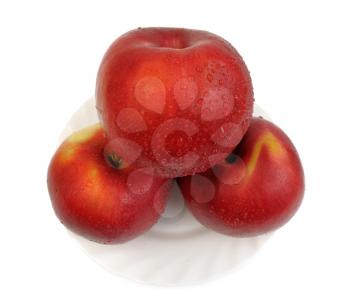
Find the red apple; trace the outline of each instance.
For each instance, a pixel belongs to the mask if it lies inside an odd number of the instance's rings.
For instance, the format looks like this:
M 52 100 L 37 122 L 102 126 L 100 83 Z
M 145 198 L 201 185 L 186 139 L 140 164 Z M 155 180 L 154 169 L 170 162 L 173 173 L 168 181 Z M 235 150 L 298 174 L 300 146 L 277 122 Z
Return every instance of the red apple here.
M 98 72 L 96 90 L 97 109 L 111 145 L 108 151 L 122 157 L 131 154 L 132 163 L 138 166 L 152 166 L 161 175 L 167 177 L 183 176 L 205 171 L 211 166 L 223 160 L 239 142 L 249 126 L 253 103 L 253 90 L 249 73 L 243 60 L 237 51 L 224 39 L 211 33 L 204 31 L 174 28 L 139 28 L 123 35 L 111 45 L 103 59 Z
M 74 232 L 88 239 L 102 243 L 121 243 L 136 237 L 150 228 L 158 219 L 163 210 L 169 187 L 169 180 L 165 180 L 155 176 L 151 168 L 137 169 L 130 165 L 126 166 L 118 157 L 108 157 L 109 165 L 105 162 L 104 153 L 104 148 L 107 142 L 104 132 L 100 126 L 96 125 L 82 130 L 71 135 L 58 149 L 53 157 L 48 170 L 48 187 L 53 207 L 57 216 L 65 226 Z
M 218 232 L 233 236 L 253 236 L 277 229 L 287 222 L 296 212 L 302 200 L 304 191 L 304 178 L 303 169 L 297 152 L 291 141 L 282 130 L 272 123 L 260 118 L 253 118 L 246 134 L 236 149 L 225 161 L 202 174 L 180 178 L 178 180 L 189 209 L 202 224 Z

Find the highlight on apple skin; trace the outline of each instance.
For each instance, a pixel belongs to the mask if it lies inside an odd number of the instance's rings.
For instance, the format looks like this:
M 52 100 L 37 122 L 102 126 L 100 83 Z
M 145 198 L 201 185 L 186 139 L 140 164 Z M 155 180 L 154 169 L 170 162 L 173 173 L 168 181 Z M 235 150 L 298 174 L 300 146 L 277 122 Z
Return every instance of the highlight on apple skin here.
M 177 179 L 189 209 L 199 222 L 205 226 L 220 233 L 232 236 L 254 236 L 274 230 L 284 225 L 296 212 L 301 204 L 304 192 L 304 175 L 302 165 L 296 149 L 291 141 L 283 131 L 274 124 L 261 118 L 253 118 L 247 132 L 238 146 L 227 158 L 224 162 L 201 174 Z
M 64 225 L 73 232 L 93 241 L 106 244 L 121 243 L 134 238 L 151 228 L 157 221 L 163 210 L 170 186 L 170 181 L 156 176 L 152 169 L 137 169 L 130 165 L 124 165 L 122 161 L 115 157 L 107 158 L 110 164 L 106 163 L 104 152 L 107 141 L 103 130 L 98 124 L 76 132 L 66 139 L 54 154 L 48 169 L 48 188 L 53 207 L 57 216 Z
M 140 28 L 126 33 L 117 39 L 107 51 L 102 60 L 97 77 L 96 88 L 96 105 L 100 118 L 109 140 L 116 140 L 115 148 L 110 150 L 119 153 L 120 141 L 129 143 L 133 153 L 137 154 L 134 165 L 154 167 L 157 173 L 165 177 L 171 178 L 203 172 L 226 157 L 239 142 L 248 128 L 253 109 L 253 89 L 249 72 L 242 58 L 235 48 L 223 38 L 206 31 L 177 28 Z

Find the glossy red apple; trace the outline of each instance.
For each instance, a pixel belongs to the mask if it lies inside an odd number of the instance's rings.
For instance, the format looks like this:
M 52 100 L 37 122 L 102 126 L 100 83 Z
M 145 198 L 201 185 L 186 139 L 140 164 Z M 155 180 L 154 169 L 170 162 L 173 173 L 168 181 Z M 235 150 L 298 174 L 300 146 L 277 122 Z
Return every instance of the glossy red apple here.
M 272 123 L 260 118 L 253 118 L 246 134 L 236 149 L 226 160 L 204 173 L 178 179 L 179 184 L 187 203 L 188 207 L 195 217 L 204 225 L 218 232 L 233 236 L 251 236 L 261 234 L 276 229 L 286 223 L 295 213 L 299 207 L 303 197 L 304 189 L 304 178 L 303 169 L 297 152 L 291 141 L 282 130 Z
M 104 132 L 100 126 L 96 125 L 82 130 L 71 135 L 59 148 L 53 157 L 48 170 L 48 187 L 53 207 L 57 216 L 64 225 L 74 232 L 90 240 L 102 243 L 120 243 L 131 239 L 141 234 L 150 228 L 158 219 L 163 210 L 169 187 L 169 180 L 162 179 L 153 174 L 152 168 L 137 169 L 130 165 L 126 166 L 118 157 L 106 157 L 110 164 L 106 163 L 104 156 L 104 148 L 107 142 Z
M 123 35 L 112 44 L 105 55 L 100 66 L 97 78 L 96 93 L 97 108 L 104 128 L 111 144 L 108 149 L 110 154 L 114 153 L 137 166 L 153 166 L 157 173 L 165 177 L 176 177 L 202 172 L 225 158 L 239 142 L 249 126 L 253 103 L 253 90 L 250 76 L 244 61 L 235 49 L 221 37 L 205 31 L 174 28 L 139 28 Z

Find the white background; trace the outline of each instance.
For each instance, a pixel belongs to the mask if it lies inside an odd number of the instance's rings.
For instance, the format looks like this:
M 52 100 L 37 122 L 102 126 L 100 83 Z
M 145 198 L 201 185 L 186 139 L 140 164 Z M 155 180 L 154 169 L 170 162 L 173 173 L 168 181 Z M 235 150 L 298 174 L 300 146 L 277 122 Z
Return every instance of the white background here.
M 0 146 L 1 193 L 0 300 L 145 300 L 217 300 L 221 299 L 242 300 L 349 300 L 350 256 L 349 138 L 350 66 L 350 10 L 345 1 L 164 1 L 41 1 L 2 1 L 0 5 L 0 36 L 1 138 Z M 68 235 L 54 216 L 46 188 L 46 170 L 61 131 L 73 112 L 93 93 L 96 74 L 102 55 L 111 42 L 121 34 L 139 26 L 175 26 L 209 30 L 229 40 L 243 56 L 251 72 L 254 84 L 256 101 L 293 140 L 303 161 L 306 177 L 306 192 L 303 205 L 294 219 L 271 238 L 255 257 L 238 270 L 215 281 L 194 286 L 178 287 L 148 286 L 113 276 L 91 261 Z

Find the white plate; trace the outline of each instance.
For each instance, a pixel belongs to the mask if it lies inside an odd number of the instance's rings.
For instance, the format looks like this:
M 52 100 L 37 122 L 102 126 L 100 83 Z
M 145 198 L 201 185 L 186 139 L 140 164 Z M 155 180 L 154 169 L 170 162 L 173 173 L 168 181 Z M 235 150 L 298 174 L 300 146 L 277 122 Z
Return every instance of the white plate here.
M 185 208 L 182 196 L 176 183 L 174 183 L 166 209 L 158 223 L 147 233 L 129 242 L 119 245 L 102 245 L 89 241 L 70 232 L 71 234 L 88 256 L 101 266 L 115 275 L 122 276 L 140 282 L 159 285 L 183 285 L 197 283 L 210 280 L 226 273 L 236 271 L 239 266 L 253 256 L 262 246 L 271 235 L 271 234 L 250 238 L 233 238 L 216 233 L 205 228 L 195 220 Z M 91 98 L 81 106 L 68 123 L 61 136 L 60 141 L 73 132 L 91 124 L 98 122 L 94 99 Z M 258 106 L 254 104 L 254 115 L 268 118 L 267 114 Z

